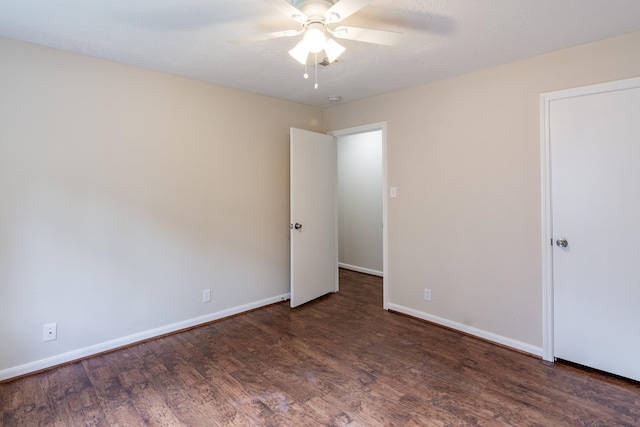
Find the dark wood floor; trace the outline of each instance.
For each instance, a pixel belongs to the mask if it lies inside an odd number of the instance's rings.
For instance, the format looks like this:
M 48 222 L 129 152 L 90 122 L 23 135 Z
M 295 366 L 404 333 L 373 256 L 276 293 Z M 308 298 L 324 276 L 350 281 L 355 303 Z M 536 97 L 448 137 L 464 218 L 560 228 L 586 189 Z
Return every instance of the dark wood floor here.
M 330 425 L 379 426 L 496 426 L 640 426 L 640 385 L 565 365 L 550 363 L 441 328 L 382 310 L 381 279 L 345 270 L 341 273 L 341 291 L 292 310 L 284 303 L 0 385 L 0 424 L 5 426 L 170 425 L 204 426 L 227 425 L 299 426 Z

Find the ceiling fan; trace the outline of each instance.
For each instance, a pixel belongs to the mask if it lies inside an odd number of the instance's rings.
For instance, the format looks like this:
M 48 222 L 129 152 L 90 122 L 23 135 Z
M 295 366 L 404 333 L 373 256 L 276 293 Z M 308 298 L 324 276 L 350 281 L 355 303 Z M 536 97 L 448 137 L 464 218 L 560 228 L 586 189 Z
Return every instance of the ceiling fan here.
M 372 0 L 263 0 L 300 24 L 300 28 L 296 30 L 286 30 L 267 33 L 248 38 L 231 41 L 237 44 L 242 44 L 284 37 L 293 37 L 304 34 L 302 39 L 289 53 L 292 57 L 305 66 L 304 78 L 308 78 L 306 67 L 310 58 L 315 58 L 316 72 L 316 82 L 315 86 L 317 89 L 317 63 L 325 61 L 332 64 L 346 49 L 328 35 L 341 39 L 351 40 L 391 46 L 396 44 L 401 37 L 401 33 L 396 32 L 346 26 L 332 27 L 369 4 Z M 321 54 L 319 62 L 317 54 Z

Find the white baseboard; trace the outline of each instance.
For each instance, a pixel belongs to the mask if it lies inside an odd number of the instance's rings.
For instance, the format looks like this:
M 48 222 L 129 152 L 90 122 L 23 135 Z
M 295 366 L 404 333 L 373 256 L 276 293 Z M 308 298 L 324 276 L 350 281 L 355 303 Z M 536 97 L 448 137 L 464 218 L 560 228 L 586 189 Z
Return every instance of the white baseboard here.
M 542 347 L 535 346 L 516 340 L 493 333 L 433 315 L 389 302 L 388 309 L 440 325 L 471 335 L 499 344 L 527 353 L 537 356 L 542 357 L 543 353 Z
M 359 272 L 363 273 L 377 276 L 382 277 L 384 276 L 383 272 L 362 267 L 355 266 L 339 262 L 338 265 L 341 269 L 342 268 Z
M 163 335 L 200 325 L 282 301 L 290 299 L 290 293 L 277 296 L 227 309 L 153 329 L 98 344 L 75 350 L 43 359 L 0 371 L 0 381 L 6 380 L 84 358 Z

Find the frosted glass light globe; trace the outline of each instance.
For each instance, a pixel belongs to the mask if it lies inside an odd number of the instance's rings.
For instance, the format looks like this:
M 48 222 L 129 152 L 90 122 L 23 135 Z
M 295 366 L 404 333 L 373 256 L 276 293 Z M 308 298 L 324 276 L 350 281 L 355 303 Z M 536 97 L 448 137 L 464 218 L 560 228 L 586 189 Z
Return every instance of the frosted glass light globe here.
M 308 30 L 305 34 L 303 39 L 308 50 L 312 53 L 316 53 L 320 52 L 324 49 L 326 41 L 326 37 L 323 31 L 316 28 L 313 28 Z

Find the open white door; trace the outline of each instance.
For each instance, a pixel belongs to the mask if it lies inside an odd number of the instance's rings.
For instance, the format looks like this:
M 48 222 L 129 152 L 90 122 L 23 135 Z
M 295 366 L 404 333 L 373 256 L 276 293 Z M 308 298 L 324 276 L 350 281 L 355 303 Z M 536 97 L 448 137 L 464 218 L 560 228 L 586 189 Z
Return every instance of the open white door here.
M 291 307 L 295 307 L 326 294 L 338 290 L 337 228 L 336 185 L 337 175 L 337 155 L 336 144 L 333 136 L 292 128 L 290 132 L 290 167 L 291 281 Z
M 577 89 L 560 93 L 549 102 L 551 162 L 552 222 L 553 246 L 554 357 L 560 358 L 640 381 L 640 341 L 637 334 L 640 321 L 640 264 L 637 259 L 640 252 L 640 124 L 638 117 L 640 107 L 640 78 L 625 82 Z

